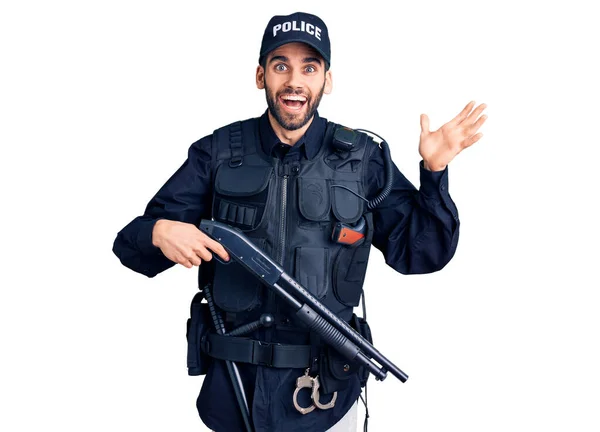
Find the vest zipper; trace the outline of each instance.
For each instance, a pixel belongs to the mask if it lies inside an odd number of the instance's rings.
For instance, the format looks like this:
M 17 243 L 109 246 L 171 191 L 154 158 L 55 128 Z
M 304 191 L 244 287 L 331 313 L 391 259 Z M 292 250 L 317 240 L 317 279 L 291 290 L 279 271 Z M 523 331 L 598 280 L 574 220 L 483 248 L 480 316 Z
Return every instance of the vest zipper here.
M 279 254 L 278 259 L 279 264 L 283 267 L 284 265 L 284 254 L 286 239 L 286 222 L 287 200 L 287 188 L 289 175 L 287 172 L 290 166 L 286 164 L 284 167 L 284 173 L 282 187 L 282 204 L 280 224 Z
M 282 207 L 281 208 L 279 232 L 279 239 L 276 252 L 276 261 L 284 268 L 286 236 L 287 228 L 286 224 L 287 208 L 287 197 L 288 181 L 290 174 L 290 167 L 288 163 L 283 163 L 283 169 L 281 196 Z M 268 310 L 273 310 L 275 307 L 275 298 L 276 296 L 273 290 L 268 290 L 267 299 Z M 268 342 L 271 341 L 273 329 L 268 329 L 266 336 Z M 275 316 L 279 317 L 279 310 L 274 311 Z

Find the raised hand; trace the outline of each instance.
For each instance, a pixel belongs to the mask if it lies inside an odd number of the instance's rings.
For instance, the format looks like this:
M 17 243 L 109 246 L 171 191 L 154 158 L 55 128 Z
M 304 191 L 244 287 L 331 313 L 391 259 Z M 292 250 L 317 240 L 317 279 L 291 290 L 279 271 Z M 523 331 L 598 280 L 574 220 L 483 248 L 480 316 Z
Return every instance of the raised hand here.
M 475 102 L 471 101 L 465 107 L 456 117 L 433 132 L 429 131 L 429 119 L 426 114 L 422 114 L 420 119 L 421 125 L 421 130 L 419 148 L 419 152 L 424 161 L 425 168 L 434 171 L 439 171 L 444 169 L 456 155 L 479 140 L 484 135 L 477 132 L 487 118 L 487 115 L 479 116 L 487 106 L 485 104 L 481 104 L 473 110 Z

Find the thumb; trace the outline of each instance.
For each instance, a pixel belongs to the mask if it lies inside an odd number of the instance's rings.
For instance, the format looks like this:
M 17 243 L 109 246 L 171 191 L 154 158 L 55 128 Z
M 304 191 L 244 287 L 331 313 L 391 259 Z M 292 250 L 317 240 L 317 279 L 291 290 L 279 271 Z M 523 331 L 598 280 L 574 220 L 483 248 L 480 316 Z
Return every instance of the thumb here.
M 429 133 L 429 119 L 427 115 L 425 114 L 421 114 L 420 118 L 421 128 L 421 133 Z

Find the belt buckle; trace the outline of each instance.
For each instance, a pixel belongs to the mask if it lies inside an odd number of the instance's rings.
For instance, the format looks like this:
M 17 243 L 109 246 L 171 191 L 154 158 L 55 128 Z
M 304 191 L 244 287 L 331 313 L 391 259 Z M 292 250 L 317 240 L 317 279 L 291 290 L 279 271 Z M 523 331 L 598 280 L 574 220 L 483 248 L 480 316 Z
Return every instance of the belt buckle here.
M 258 341 L 254 344 L 253 355 L 253 363 L 264 366 L 272 367 L 273 363 L 273 348 L 274 344 L 266 342 Z

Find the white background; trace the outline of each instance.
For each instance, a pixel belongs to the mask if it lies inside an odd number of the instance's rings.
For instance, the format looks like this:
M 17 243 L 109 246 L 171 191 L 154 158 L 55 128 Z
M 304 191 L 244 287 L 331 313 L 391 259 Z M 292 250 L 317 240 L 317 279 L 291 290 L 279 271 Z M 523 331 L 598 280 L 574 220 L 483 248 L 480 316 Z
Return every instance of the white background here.
M 196 271 L 177 266 L 151 280 L 122 266 L 111 250 L 117 231 L 142 212 L 152 196 L 184 161 L 190 144 L 226 123 L 260 115 L 266 107 L 263 92 L 255 89 L 254 76 L 262 34 L 270 16 L 300 11 L 316 13 L 327 23 L 331 36 L 334 91 L 321 102 L 320 115 L 348 126 L 373 130 L 387 138 L 396 164 L 413 183 L 418 184 L 419 115 L 427 112 L 435 129 L 455 116 L 469 100 L 489 104 L 482 140 L 458 156 L 450 167 L 450 190 L 461 217 L 461 236 L 455 257 L 440 273 L 405 277 L 385 266 L 381 253 L 373 251 L 365 288 L 376 347 L 411 376 L 404 385 L 393 377 L 369 384 L 370 431 L 600 431 L 599 303 L 597 201 L 599 87 L 598 46 L 600 36 L 591 1 L 458 1 L 404 2 L 393 7 L 377 1 L 333 5 L 324 1 L 284 2 L 65 2 L 3 2 L 0 8 L 0 89 L 2 269 L 0 283 L 0 429 L 4 431 L 60 430 L 65 431 L 203 431 L 194 403 L 203 378 L 187 376 L 185 330 L 190 300 L 196 290 Z

